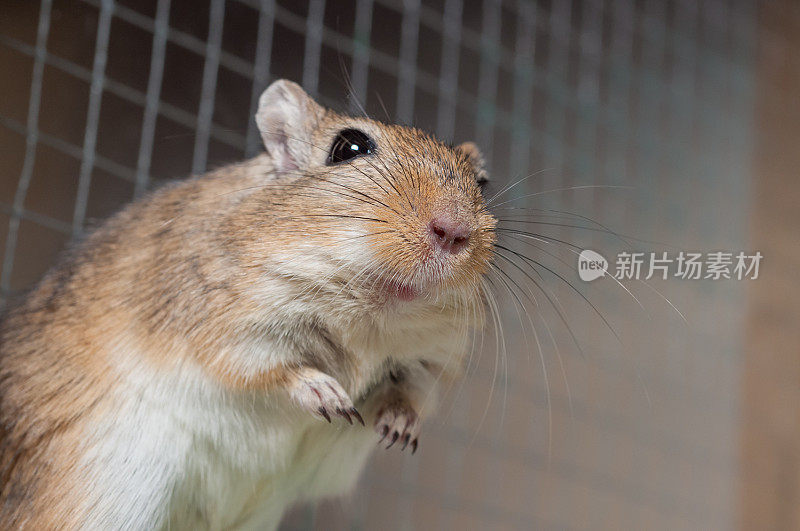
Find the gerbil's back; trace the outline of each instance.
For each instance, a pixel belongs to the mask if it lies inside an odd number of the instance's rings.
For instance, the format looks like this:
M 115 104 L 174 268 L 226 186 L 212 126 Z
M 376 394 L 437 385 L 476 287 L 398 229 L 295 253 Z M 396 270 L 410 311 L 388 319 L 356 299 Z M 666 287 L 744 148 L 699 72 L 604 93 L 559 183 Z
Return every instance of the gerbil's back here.
M 0 509 L 0 528 L 54 528 L 67 522 L 75 508 L 63 505 L 68 490 L 78 487 L 68 480 L 80 443 L 79 429 L 103 404 L 109 385 L 102 375 L 104 371 L 102 358 L 89 355 L 88 342 L 81 336 L 80 320 L 68 310 L 74 303 L 69 294 L 68 282 L 58 278 L 68 275 L 70 266 L 66 263 L 53 272 L 30 296 L 22 305 L 10 311 L 0 323 L 0 495 L 4 501 Z
M 263 170 L 263 157 L 202 178 L 166 186 L 117 214 L 64 254 L 54 269 L 18 304 L 7 311 L 0 322 L 0 497 L 0 528 L 18 527 L 26 523 L 33 528 L 48 528 L 67 524 L 69 514 L 80 520 L 77 507 L 64 505 L 67 491 L 86 487 L 70 483 L 78 475 L 77 464 L 85 427 L 114 408 L 115 389 L 120 383 L 118 368 L 111 365 L 107 352 L 124 336 L 154 338 L 165 333 L 174 320 L 185 319 L 186 307 L 173 298 L 183 289 L 210 290 L 203 270 L 212 269 L 219 252 L 209 248 L 209 227 L 227 214 L 225 209 L 235 203 L 236 190 L 248 187 L 247 176 Z

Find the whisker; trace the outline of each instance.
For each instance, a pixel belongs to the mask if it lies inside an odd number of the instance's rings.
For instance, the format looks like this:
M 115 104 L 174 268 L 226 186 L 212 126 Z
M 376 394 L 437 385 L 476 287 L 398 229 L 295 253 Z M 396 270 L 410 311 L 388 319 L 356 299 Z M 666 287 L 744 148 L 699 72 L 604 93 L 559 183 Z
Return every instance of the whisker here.
M 506 346 L 499 308 L 495 299 L 492 295 L 490 290 L 485 291 L 485 292 L 495 330 L 496 342 L 495 360 L 491 385 L 487 402 L 478 424 L 468 447 L 471 447 L 480 431 L 488 413 L 492 398 L 494 394 L 498 369 L 498 360 L 505 351 Z
M 549 193 L 564 191 L 571 191 L 596 188 L 613 189 L 632 189 L 636 187 L 625 185 L 581 185 L 579 186 L 566 187 L 547 190 L 523 195 L 519 197 L 507 200 L 494 206 L 495 208 L 508 203 L 525 198 L 537 196 Z
M 585 354 L 579 343 L 575 334 L 568 322 L 561 307 L 560 303 L 557 303 L 557 298 L 554 300 L 555 295 L 551 295 L 545 288 L 543 284 L 538 283 L 520 266 L 510 258 L 496 251 L 495 255 L 502 258 L 512 265 L 521 272 L 532 282 L 536 285 L 545 296 L 559 316 L 566 328 L 580 354 L 585 358 Z M 533 271 L 539 274 L 536 270 L 532 268 Z M 544 283 L 544 279 L 540 277 Z
M 520 230 L 511 229 L 497 228 L 498 232 L 509 232 L 517 234 L 524 238 L 528 238 L 546 243 L 551 243 L 556 242 L 564 245 L 568 251 L 579 257 L 580 253 L 574 249 L 582 250 L 581 248 L 571 243 L 552 237 Z M 650 319 L 649 313 L 641 302 L 620 280 L 615 277 L 605 268 L 603 270 L 607 277 L 613 281 L 627 293 L 638 305 Z
M 365 118 L 370 118 L 365 108 L 356 95 L 354 86 L 353 86 L 351 77 L 348 71 L 343 57 L 340 52 L 337 55 L 341 72 L 343 77 L 343 79 L 350 102 L 355 104 L 356 108 L 360 111 Z
M 592 302 L 566 278 L 554 270 L 546 266 L 541 263 L 507 247 L 497 244 L 497 247 L 513 254 L 528 263 L 537 265 L 554 275 L 564 282 L 588 304 L 601 319 L 620 343 L 622 342 L 619 335 L 606 318 Z
M 526 180 L 539 175 L 547 171 L 551 171 L 556 168 L 545 168 L 530 174 L 526 176 L 519 179 L 511 184 L 508 185 L 496 193 L 490 198 L 486 201 L 486 205 L 489 206 L 499 197 L 504 194 L 508 192 Z
M 348 215 L 324 214 L 304 214 L 304 215 L 285 217 L 275 218 L 281 220 L 295 220 L 305 218 L 317 217 L 332 218 L 358 219 L 382 223 L 388 224 L 388 221 L 375 218 L 362 216 Z
M 570 212 L 551 209 L 534 209 L 511 207 L 505 207 L 498 209 L 491 210 L 504 210 L 508 209 L 529 210 L 541 212 L 552 212 L 556 214 L 539 213 L 529 214 L 508 214 L 523 217 L 539 217 L 561 219 L 577 218 L 597 226 L 595 227 L 589 227 L 577 225 L 560 224 L 543 222 L 532 220 L 521 220 L 495 217 L 500 221 L 546 225 L 552 225 L 570 228 L 576 228 L 604 232 L 614 237 L 629 246 L 633 246 L 633 242 L 662 245 L 674 249 L 676 247 L 667 243 L 639 238 L 629 235 L 620 233 L 597 221 L 591 218 Z
M 552 226 L 564 228 L 572 228 L 595 232 L 599 232 L 615 236 L 618 235 L 612 231 L 605 229 L 594 227 L 590 227 L 565 223 L 560 223 L 544 221 L 524 220 L 520 220 L 505 218 L 497 218 L 498 222 L 527 224 L 541 226 Z
M 553 418 L 551 398 L 551 391 L 548 373 L 543 351 L 535 325 L 529 313 L 522 302 L 503 277 L 498 277 L 505 285 L 509 292 L 516 300 L 519 305 L 524 309 L 534 335 L 537 347 L 537 352 L 540 360 L 546 392 L 546 399 L 548 414 L 548 459 L 550 458 L 552 450 Z M 527 295 L 520 285 L 507 273 L 496 266 L 492 265 L 492 269 L 506 277 L 511 282 L 525 295 Z M 527 337 L 524 332 L 525 326 L 521 319 L 521 315 L 518 313 L 523 332 L 523 337 L 527 345 Z M 538 307 L 538 304 L 533 296 L 532 302 Z

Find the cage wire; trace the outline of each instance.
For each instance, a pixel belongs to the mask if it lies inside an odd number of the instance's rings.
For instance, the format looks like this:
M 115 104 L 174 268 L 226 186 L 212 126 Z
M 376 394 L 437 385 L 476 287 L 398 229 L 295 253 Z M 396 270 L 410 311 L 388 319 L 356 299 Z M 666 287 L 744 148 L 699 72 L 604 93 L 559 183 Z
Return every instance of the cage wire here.
M 572 211 L 605 220 L 609 225 L 701 244 L 736 241 L 747 217 L 725 224 L 705 206 L 714 200 L 745 213 L 755 25 L 755 1 L 629 0 L 518 1 L 512 0 L 209 0 L 44 0 L 6 2 L 0 35 L 0 60 L 8 65 L 0 106 L 0 141 L 6 153 L 0 199 L 0 248 L 3 252 L 0 286 L 4 299 L 26 290 L 52 263 L 58 251 L 92 224 L 160 183 L 257 154 L 263 148 L 253 118 L 260 92 L 275 78 L 293 78 L 325 106 L 420 127 L 451 143 L 474 139 L 487 156 L 496 189 L 534 173 L 507 194 L 519 204 Z M 492 420 L 476 433 L 492 371 L 472 378 L 445 422 L 427 425 L 420 458 L 374 457 L 356 494 L 345 500 L 299 509 L 287 517 L 285 528 L 594 528 L 729 528 L 734 516 L 730 484 L 735 450 L 730 440 L 736 405 L 718 397 L 735 383 L 738 360 L 727 340 L 705 337 L 708 359 L 690 358 L 674 337 L 650 337 L 650 345 L 662 345 L 664 353 L 642 362 L 656 390 L 674 389 L 662 410 L 643 412 L 612 393 L 619 384 L 619 367 L 600 363 L 577 380 L 602 392 L 579 391 L 568 401 L 554 389 L 553 406 L 558 451 L 544 450 L 541 434 L 546 423 L 540 373 L 511 364 L 504 425 Z M 713 320 L 697 318 L 699 335 L 716 329 L 735 330 L 741 316 L 734 308 Z M 702 309 L 737 296 L 708 287 L 685 298 Z M 628 195 L 607 194 L 594 185 L 636 185 Z M 696 404 L 716 421 L 703 424 L 693 412 Z M 580 232 L 562 227 L 556 234 L 576 238 Z M 581 193 L 558 195 L 547 191 L 582 188 Z

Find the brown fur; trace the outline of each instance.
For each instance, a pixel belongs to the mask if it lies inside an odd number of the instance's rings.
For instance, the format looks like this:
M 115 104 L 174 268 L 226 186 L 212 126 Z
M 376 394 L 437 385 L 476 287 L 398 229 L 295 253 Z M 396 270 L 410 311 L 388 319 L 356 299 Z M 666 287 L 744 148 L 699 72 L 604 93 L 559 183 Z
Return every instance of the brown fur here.
M 226 388 L 249 390 L 291 386 L 298 364 L 314 366 L 338 378 L 345 387 L 357 378 L 359 368 L 342 347 L 341 331 L 330 330 L 312 317 L 285 325 L 294 333 L 277 333 L 260 319 L 258 295 L 251 288 L 265 275 L 300 284 L 310 281 L 274 271 L 268 265 L 283 260 L 280 253 L 299 254 L 307 246 L 335 246 L 348 225 L 364 226 L 374 235 L 368 238 L 385 271 L 413 283 L 432 253 L 426 234 L 428 220 L 442 212 L 475 230 L 468 253 L 451 258 L 446 275 L 434 268 L 424 274 L 441 275 L 441 282 L 431 289 L 474 284 L 489 265 L 495 220 L 486 212 L 476 181 L 483 170 L 473 150 L 448 147 L 417 130 L 346 117 L 327 111 L 314 124 L 313 149 L 326 150 L 334 131 L 352 123 L 377 138 L 378 158 L 332 167 L 317 163 L 296 174 L 276 175 L 269 154 L 195 178 L 167 186 L 123 210 L 74 247 L 17 308 L 7 313 L 0 332 L 0 528 L 79 528 L 82 517 L 75 501 L 89 485 L 82 484 L 76 457 L 85 443 L 80 437 L 94 421 L 115 409 L 115 389 L 124 383 L 107 356 L 119 341 L 133 341 L 144 357 L 133 362 L 157 367 L 199 366 Z M 246 374 L 227 355 L 245 342 L 266 336 L 286 343 L 303 357 L 258 375 Z M 330 298 L 340 297 L 346 309 L 348 297 L 368 296 L 367 288 L 359 292 L 327 293 Z M 331 283 L 340 290 L 351 276 L 344 275 Z

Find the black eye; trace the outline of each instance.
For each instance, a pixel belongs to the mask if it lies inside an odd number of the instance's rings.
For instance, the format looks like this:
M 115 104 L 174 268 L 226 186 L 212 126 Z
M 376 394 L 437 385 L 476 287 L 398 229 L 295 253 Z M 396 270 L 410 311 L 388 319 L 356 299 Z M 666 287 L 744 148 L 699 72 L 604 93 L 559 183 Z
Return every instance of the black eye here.
M 489 182 L 488 178 L 484 177 L 480 177 L 476 180 L 477 184 L 483 193 L 485 191 L 487 187 Z
M 376 148 L 375 143 L 362 131 L 355 129 L 345 129 L 338 133 L 330 149 L 326 163 L 329 165 L 337 164 L 359 156 L 371 154 Z

